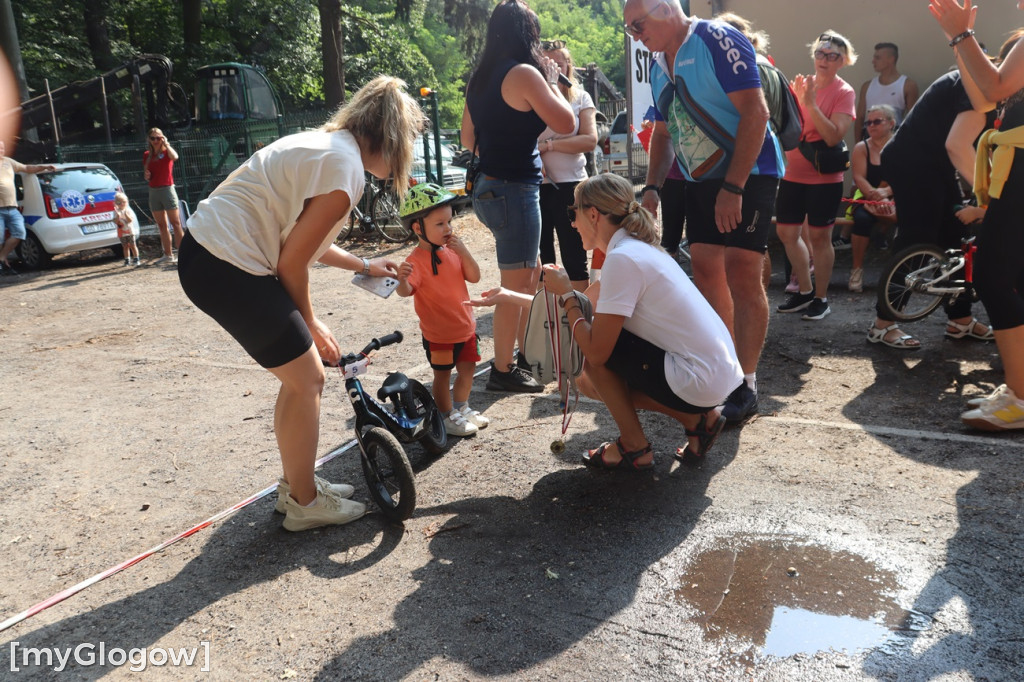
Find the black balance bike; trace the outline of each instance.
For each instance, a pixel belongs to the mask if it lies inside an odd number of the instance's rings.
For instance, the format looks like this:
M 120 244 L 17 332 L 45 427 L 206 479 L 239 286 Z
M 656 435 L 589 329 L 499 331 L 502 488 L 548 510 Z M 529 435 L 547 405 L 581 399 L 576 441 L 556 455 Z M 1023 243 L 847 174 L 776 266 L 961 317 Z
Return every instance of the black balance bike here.
M 358 353 L 351 353 L 342 357 L 338 366 L 343 372 L 346 390 L 355 412 L 355 435 L 360 447 L 362 468 L 371 496 L 388 518 L 395 521 L 404 521 L 412 515 L 416 502 L 414 473 L 402 444 L 418 441 L 431 456 L 441 455 L 447 447 L 447 436 L 442 415 L 436 405 L 429 390 L 421 383 L 399 372 L 389 373 L 375 398 L 364 391 L 359 376 L 367 373 L 371 352 L 386 346 L 399 343 L 404 339 L 400 331 L 382 337 L 374 339 Z

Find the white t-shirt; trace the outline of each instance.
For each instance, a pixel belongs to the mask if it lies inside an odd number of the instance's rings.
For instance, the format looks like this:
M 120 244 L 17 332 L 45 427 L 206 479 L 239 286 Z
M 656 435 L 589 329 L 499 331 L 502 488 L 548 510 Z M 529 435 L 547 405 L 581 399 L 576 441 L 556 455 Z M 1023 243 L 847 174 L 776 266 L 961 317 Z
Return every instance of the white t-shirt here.
M 699 407 L 719 405 L 742 381 L 743 375 L 730 334 L 721 319 L 674 260 L 662 250 L 628 236 L 624 229 L 619 229 L 609 242 L 607 256 L 602 269 L 600 293 L 595 312 L 625 316 L 624 329 L 665 350 L 665 377 L 674 393 L 688 403 Z
M 196 240 L 216 257 L 255 275 L 275 275 L 282 247 L 308 199 L 338 190 L 345 191 L 354 206 L 361 198 L 365 185 L 364 171 L 358 146 L 350 132 L 343 130 L 334 132 L 308 131 L 280 138 L 252 155 L 247 161 L 228 176 L 207 198 L 200 202 L 187 223 L 190 232 Z M 343 225 L 341 220 L 327 236 L 316 252 L 317 259 L 328 249 Z
M 568 153 L 552 151 L 543 153 L 542 160 L 544 167 L 546 183 L 577 182 L 587 178 L 585 167 L 586 160 L 583 153 Z M 552 138 L 557 139 L 571 137 L 577 135 L 580 127 L 580 112 L 587 109 L 595 109 L 591 95 L 581 88 L 575 88 L 576 94 L 571 104 L 575 117 L 575 127 L 571 133 L 563 134 L 557 134 L 550 128 L 546 128 L 538 139 L 542 141 Z
M 896 124 L 901 123 L 906 112 L 906 103 L 904 89 L 907 76 L 902 74 L 893 83 L 885 85 L 881 84 L 879 76 L 874 77 L 870 82 L 865 94 L 865 112 L 873 106 L 884 104 L 892 106 L 896 111 Z

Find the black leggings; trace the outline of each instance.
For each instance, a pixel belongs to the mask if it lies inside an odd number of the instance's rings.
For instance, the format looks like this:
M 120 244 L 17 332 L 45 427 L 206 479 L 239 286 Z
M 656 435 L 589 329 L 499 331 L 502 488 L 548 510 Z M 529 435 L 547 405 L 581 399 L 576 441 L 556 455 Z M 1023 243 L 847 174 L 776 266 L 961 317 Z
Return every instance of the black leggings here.
M 556 262 L 554 237 L 557 232 L 562 265 L 571 281 L 589 281 L 589 272 L 586 251 L 583 247 L 581 238 L 569 220 L 567 210 L 575 201 L 574 192 L 577 182 L 562 182 L 556 186 L 546 183 L 540 186 L 541 231 L 540 248 L 541 261 L 545 264 Z
M 1017 156 L 999 199 L 992 199 L 979 232 L 976 243 L 978 248 L 975 261 L 974 280 L 981 300 L 988 314 L 991 325 L 995 330 L 1006 330 L 1024 325 L 1024 224 L 1024 152 L 1017 150 Z
M 681 178 L 677 179 L 671 178 L 665 180 L 660 193 L 662 217 L 662 230 L 661 245 L 670 255 L 676 253 L 682 240 L 686 215 L 686 180 Z

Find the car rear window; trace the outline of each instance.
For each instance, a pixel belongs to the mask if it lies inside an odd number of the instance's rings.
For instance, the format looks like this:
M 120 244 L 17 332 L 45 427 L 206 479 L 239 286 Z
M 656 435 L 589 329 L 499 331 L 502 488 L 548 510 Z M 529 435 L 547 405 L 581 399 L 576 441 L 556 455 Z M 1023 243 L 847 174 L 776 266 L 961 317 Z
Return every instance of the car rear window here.
M 622 134 L 626 133 L 626 117 L 625 112 L 620 112 L 616 117 L 611 128 L 611 134 Z
M 45 194 L 59 196 L 69 190 L 74 190 L 84 195 L 93 194 L 111 194 L 117 191 L 119 187 L 118 179 L 108 170 L 104 168 L 71 168 L 52 173 L 39 173 L 40 184 Z

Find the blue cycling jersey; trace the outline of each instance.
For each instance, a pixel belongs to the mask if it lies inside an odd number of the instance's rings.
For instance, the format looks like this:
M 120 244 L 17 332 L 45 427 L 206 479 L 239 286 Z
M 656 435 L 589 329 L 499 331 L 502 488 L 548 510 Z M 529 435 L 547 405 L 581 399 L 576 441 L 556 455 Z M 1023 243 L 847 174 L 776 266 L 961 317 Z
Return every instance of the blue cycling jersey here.
M 732 155 L 740 114 L 727 95 L 732 92 L 761 87 L 754 49 L 745 36 L 730 25 L 720 22 L 694 19 L 686 38 L 676 54 L 673 71 L 674 80 L 668 77 L 668 66 L 664 54 L 658 55 L 652 68 L 651 87 L 659 120 L 664 120 L 671 136 L 678 164 L 688 180 L 697 181 L 724 178 Z M 766 123 L 764 141 L 750 174 L 783 177 L 785 166 L 783 151 L 770 127 Z

